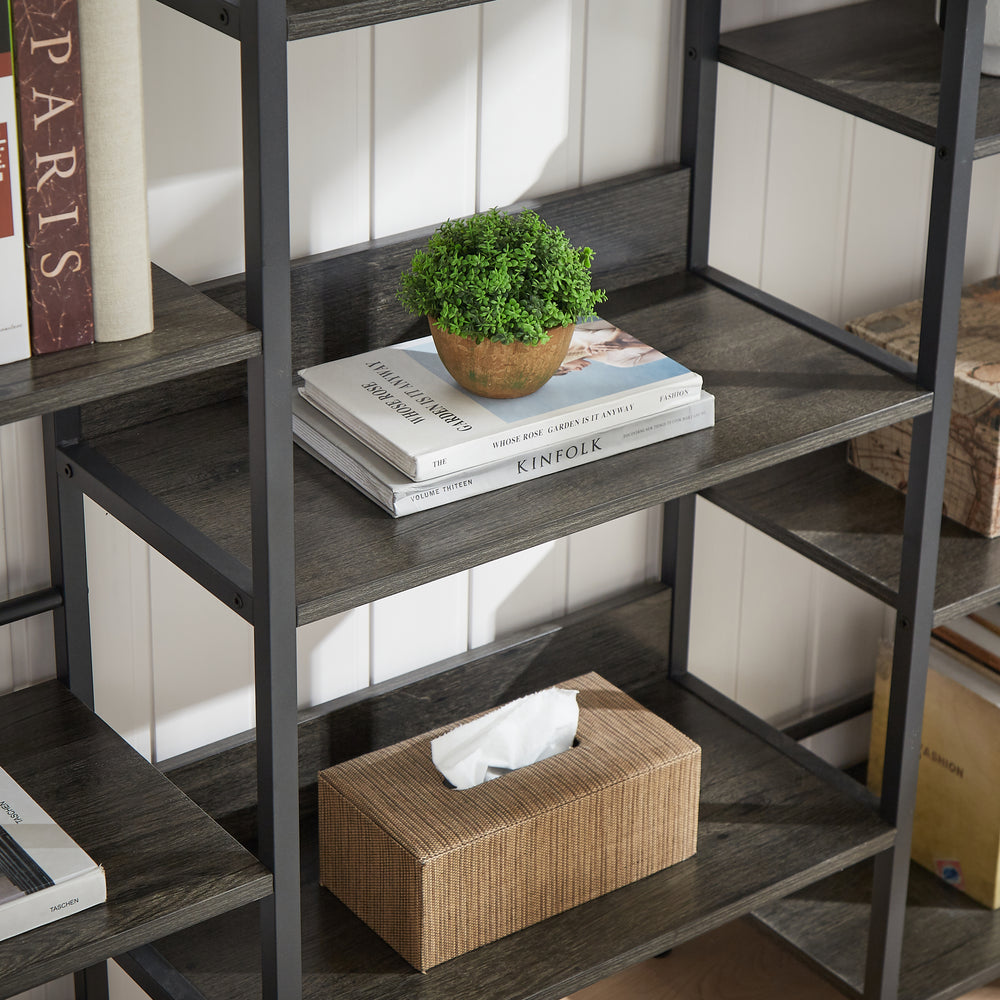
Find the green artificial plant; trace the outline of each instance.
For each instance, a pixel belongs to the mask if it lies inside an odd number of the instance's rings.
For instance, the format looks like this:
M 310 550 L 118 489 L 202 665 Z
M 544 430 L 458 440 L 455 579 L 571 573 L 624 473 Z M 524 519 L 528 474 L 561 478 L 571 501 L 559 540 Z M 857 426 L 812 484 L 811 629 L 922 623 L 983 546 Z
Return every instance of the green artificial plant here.
M 414 254 L 409 270 L 402 274 L 399 298 L 405 308 L 412 313 L 429 315 L 445 331 L 480 342 L 487 339 L 503 343 L 541 344 L 550 339 L 546 330 L 575 323 L 580 317 L 593 315 L 596 305 L 606 299 L 604 291 L 591 289 L 590 270 L 593 252 L 589 247 L 574 247 L 562 231 L 546 223 L 533 211 L 527 209 L 513 215 L 495 208 L 465 219 L 445 221 L 430 238 L 426 248 Z

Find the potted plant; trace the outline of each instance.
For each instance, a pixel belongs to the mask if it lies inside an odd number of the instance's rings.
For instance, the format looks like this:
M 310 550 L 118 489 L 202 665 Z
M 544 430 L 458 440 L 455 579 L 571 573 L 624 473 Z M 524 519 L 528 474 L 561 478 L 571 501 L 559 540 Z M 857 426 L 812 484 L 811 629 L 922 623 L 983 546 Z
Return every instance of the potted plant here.
M 399 299 L 409 312 L 426 315 L 441 362 L 457 382 L 472 393 L 493 398 L 512 398 L 532 393 L 550 378 L 565 356 L 577 318 L 591 315 L 606 293 L 591 288 L 590 270 L 593 253 L 589 247 L 574 247 L 563 232 L 543 221 L 533 210 L 508 213 L 495 208 L 468 218 L 444 222 L 429 239 L 426 249 L 417 252 L 401 279 Z

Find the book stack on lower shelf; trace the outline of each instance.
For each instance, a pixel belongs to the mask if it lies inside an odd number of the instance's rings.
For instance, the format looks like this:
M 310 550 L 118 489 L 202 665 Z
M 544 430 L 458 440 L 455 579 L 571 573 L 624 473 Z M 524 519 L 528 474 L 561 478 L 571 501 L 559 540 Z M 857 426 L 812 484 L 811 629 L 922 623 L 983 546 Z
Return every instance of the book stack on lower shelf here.
M 6 771 L 0 768 L 0 941 L 104 902 L 107 896 L 104 870 L 56 823 Z
M 1000 608 L 993 606 L 935 629 L 931 649 L 923 722 L 912 850 L 913 859 L 938 877 L 991 909 L 1000 908 L 1000 802 L 994 792 L 1000 775 L 1000 740 L 997 736 L 1000 717 Z M 877 794 L 880 790 L 887 721 L 891 650 L 887 644 L 880 651 L 875 688 L 868 785 Z
M 307 368 L 300 373 L 304 382 L 293 402 L 293 436 L 297 444 L 396 517 L 540 477 L 715 425 L 714 397 L 703 390 L 701 376 L 603 320 L 578 324 L 563 364 L 552 379 L 534 394 L 516 399 L 489 399 L 471 394 L 452 381 L 437 356 L 430 337 Z

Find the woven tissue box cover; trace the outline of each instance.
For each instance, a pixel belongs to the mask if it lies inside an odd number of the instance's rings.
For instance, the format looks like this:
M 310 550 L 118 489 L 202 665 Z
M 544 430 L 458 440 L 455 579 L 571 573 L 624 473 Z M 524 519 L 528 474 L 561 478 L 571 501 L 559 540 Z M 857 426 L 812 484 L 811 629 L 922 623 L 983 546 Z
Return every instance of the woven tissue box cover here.
M 944 494 L 944 515 L 978 533 L 992 538 L 1000 534 L 1000 278 L 991 278 L 963 289 L 961 302 Z M 906 491 L 909 472 L 912 420 L 862 435 L 849 443 L 848 460 L 853 465 L 898 490 Z M 864 339 L 910 361 L 917 361 L 922 302 L 918 300 L 853 321 L 847 328 Z
M 575 747 L 467 790 L 450 789 L 431 761 L 430 742 L 452 725 L 323 770 L 319 776 L 320 880 L 406 960 L 422 971 L 690 857 L 696 849 L 701 754 L 699 746 L 593 672 L 558 686 L 578 689 L 580 714 Z

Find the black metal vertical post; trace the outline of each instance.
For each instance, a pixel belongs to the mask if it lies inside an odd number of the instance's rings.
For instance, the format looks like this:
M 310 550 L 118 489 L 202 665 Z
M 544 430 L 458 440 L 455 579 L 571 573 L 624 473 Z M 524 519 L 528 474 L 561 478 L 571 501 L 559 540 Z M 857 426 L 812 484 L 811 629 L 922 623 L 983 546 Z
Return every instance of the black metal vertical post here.
M 63 592 L 62 606 L 54 611 L 54 636 L 57 676 L 82 701 L 93 709 L 94 699 L 83 493 L 72 484 L 71 469 L 61 466 L 56 446 L 79 441 L 80 431 L 79 411 L 75 409 L 48 414 L 43 419 L 43 436 L 51 585 Z
M 74 973 L 74 982 L 75 1000 L 108 1000 L 109 994 L 109 983 L 107 965 L 106 961 Z
M 699 268 L 707 265 L 709 236 L 718 64 L 718 44 L 721 16 L 721 0 L 687 0 L 685 11 L 685 52 L 681 130 L 681 160 L 691 171 L 688 231 L 688 268 Z M 691 494 L 664 505 L 661 580 L 672 589 L 669 675 L 676 678 L 687 672 L 688 666 L 695 515 L 695 497 Z
M 970 191 L 986 0 L 953 0 L 949 6 L 944 38 L 941 91 L 931 203 L 917 382 L 935 393 L 934 410 L 914 421 L 903 543 L 881 804 L 882 816 L 898 828 L 894 848 L 876 859 L 865 996 L 885 1000 L 897 996 L 901 958 L 914 807 L 938 549 Z
M 688 248 L 688 268 L 698 269 L 708 265 L 709 234 L 718 68 L 718 43 L 721 19 L 721 0 L 687 0 L 685 20 L 685 57 L 681 147 L 681 161 L 691 168 L 691 191 Z
M 263 330 L 263 354 L 248 364 L 248 392 L 253 544 L 253 610 L 257 730 L 259 854 L 274 876 L 274 894 L 261 904 L 263 1000 L 293 1000 L 301 995 L 301 927 L 299 877 L 297 718 L 295 626 L 294 533 L 291 424 L 290 253 L 288 191 L 287 70 L 287 26 L 284 0 L 245 0 L 241 5 L 241 58 L 243 104 L 244 198 L 248 320 Z
M 43 444 L 51 585 L 63 593 L 62 603 L 53 612 L 54 638 L 57 677 L 85 704 L 93 710 L 95 702 L 92 657 L 83 493 L 72 483 L 71 470 L 58 462 L 57 446 L 78 441 L 80 434 L 79 410 L 73 409 L 48 414 L 43 417 Z M 106 961 L 75 973 L 74 988 L 76 1000 L 108 1000 L 109 991 Z
M 668 672 L 670 677 L 679 677 L 688 671 L 688 660 L 694 553 L 695 508 L 696 498 L 692 493 L 669 502 L 664 506 L 661 566 L 661 580 L 672 589 L 671 610 L 670 652 Z

